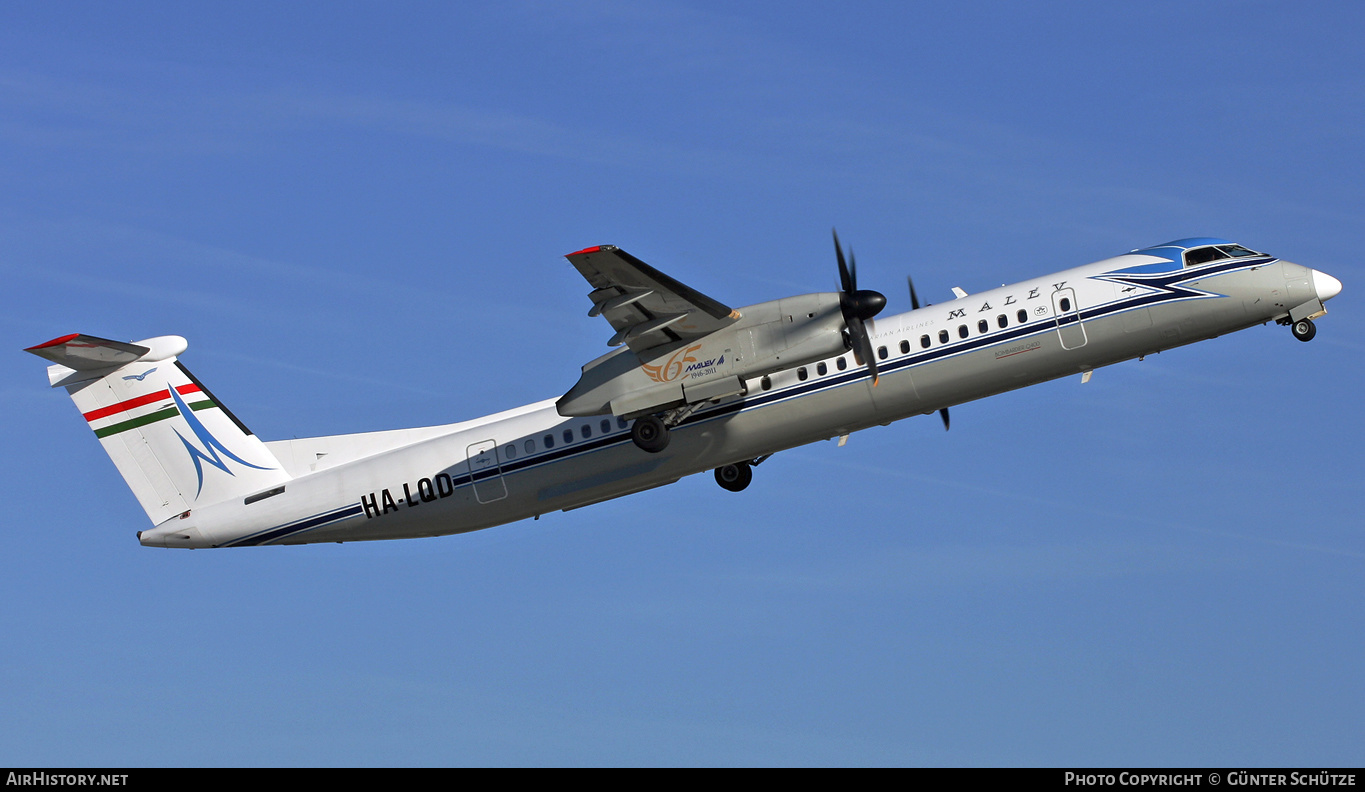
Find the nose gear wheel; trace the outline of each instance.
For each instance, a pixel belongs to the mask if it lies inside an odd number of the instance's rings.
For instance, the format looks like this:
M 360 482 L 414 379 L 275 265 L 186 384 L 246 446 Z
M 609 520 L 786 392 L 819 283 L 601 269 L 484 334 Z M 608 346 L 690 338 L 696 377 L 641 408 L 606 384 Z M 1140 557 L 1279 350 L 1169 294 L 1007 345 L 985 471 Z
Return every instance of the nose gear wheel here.
M 732 492 L 738 492 L 744 490 L 751 483 L 753 476 L 751 463 L 742 461 L 716 468 L 714 473 L 716 481 L 722 488 Z

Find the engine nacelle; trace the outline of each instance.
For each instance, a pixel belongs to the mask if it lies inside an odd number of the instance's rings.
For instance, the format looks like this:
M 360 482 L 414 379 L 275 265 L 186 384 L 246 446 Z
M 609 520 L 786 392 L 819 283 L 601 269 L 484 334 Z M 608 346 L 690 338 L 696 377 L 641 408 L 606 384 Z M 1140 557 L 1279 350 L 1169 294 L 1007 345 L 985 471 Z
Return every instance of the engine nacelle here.
M 847 348 L 844 333 L 845 326 L 838 293 L 819 293 L 786 298 L 740 308 L 741 320 L 706 336 L 659 346 L 640 356 L 623 346 L 583 366 L 581 380 L 556 403 L 562 416 L 616 415 L 631 418 L 681 406 L 744 394 L 744 380 L 842 354 Z

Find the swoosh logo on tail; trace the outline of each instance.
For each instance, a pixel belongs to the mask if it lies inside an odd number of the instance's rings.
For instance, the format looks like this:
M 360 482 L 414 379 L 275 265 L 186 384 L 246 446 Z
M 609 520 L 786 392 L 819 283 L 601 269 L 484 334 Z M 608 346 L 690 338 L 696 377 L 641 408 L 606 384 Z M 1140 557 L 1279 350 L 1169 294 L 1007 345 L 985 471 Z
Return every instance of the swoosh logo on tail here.
M 185 420 L 196 437 L 203 446 L 202 450 L 194 445 L 176 430 L 176 434 L 181 440 L 195 466 L 198 479 L 198 488 L 196 499 L 202 491 L 204 476 L 203 463 L 207 463 L 231 476 L 236 476 L 228 467 L 223 457 L 249 468 L 260 470 L 272 470 L 273 468 L 259 466 L 252 464 L 235 455 L 213 436 L 186 405 L 174 388 L 170 388 L 170 393 L 181 415 Z

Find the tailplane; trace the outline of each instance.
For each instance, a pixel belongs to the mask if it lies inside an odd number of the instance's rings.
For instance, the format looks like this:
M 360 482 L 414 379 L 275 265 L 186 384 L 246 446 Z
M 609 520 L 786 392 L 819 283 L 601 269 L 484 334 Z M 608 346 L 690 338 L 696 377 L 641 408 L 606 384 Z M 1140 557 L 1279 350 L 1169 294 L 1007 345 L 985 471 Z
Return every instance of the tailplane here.
M 55 363 L 48 370 L 51 386 L 64 386 L 154 524 L 197 508 L 281 486 L 290 478 L 273 454 L 176 359 L 188 346 L 181 336 L 163 336 L 131 344 L 74 333 L 25 350 Z

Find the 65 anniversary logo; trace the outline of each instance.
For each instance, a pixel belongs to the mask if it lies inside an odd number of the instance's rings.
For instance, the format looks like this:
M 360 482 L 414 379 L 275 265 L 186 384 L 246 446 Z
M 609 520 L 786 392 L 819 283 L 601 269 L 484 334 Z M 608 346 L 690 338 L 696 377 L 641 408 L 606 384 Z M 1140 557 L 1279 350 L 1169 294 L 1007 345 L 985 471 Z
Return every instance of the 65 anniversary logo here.
M 675 351 L 665 362 L 658 365 L 643 364 L 642 369 L 654 382 L 671 382 L 684 376 L 695 377 L 711 373 L 725 362 L 724 354 L 712 359 L 700 360 L 694 355 L 703 345 L 698 344 Z

